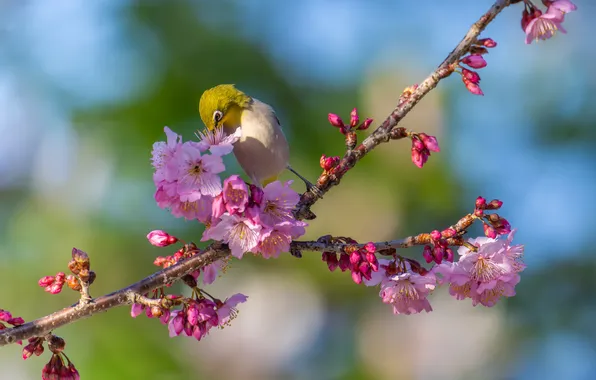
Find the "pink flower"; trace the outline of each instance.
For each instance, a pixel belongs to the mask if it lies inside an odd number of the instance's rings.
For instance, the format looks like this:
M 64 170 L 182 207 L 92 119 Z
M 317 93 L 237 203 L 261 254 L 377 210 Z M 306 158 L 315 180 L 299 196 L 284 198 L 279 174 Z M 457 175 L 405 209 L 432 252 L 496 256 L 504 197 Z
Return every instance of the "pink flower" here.
M 265 186 L 264 191 L 263 200 L 261 204 L 261 212 L 259 216 L 260 221 L 264 226 L 273 227 L 277 224 L 287 221 L 294 221 L 292 211 L 300 199 L 300 195 L 290 187 L 291 181 L 287 181 L 284 185 L 279 181 L 275 181 Z
M 204 195 L 213 196 L 217 196 L 222 190 L 220 177 L 216 174 L 223 172 L 225 168 L 221 157 L 212 155 L 202 155 L 196 143 L 187 142 L 183 144 L 174 156 L 171 164 L 177 168 L 177 192 L 180 196 L 181 201 L 193 202 L 199 199 Z
M 219 271 L 223 269 L 225 265 L 224 261 L 220 260 L 218 260 L 206 266 L 202 269 L 203 273 L 203 284 L 207 285 L 213 283 L 217 277 Z
M 257 250 L 261 254 L 263 258 L 277 258 L 281 252 L 289 252 L 290 248 L 290 244 L 292 240 L 301 236 L 304 235 L 306 223 L 299 221 L 290 222 L 286 221 L 276 225 L 274 228 L 267 227 L 261 231 L 261 232 Z
M 179 201 L 173 204 L 170 208 L 172 215 L 176 217 L 183 217 L 187 220 L 197 220 L 206 224 L 211 221 L 211 209 L 213 198 L 209 196 L 202 196 L 201 198 L 193 202 L 187 201 Z
M 522 27 L 526 34 L 526 44 L 530 44 L 534 40 L 545 40 L 551 38 L 559 30 L 563 33 L 567 32 L 562 26 L 565 14 L 578 9 L 570 0 L 558 0 L 556 1 L 542 1 L 548 8 L 544 14 L 539 10 L 532 7 L 525 9 L 522 15 Z
M 416 273 L 406 272 L 394 276 L 382 282 L 380 294 L 383 302 L 392 305 L 394 314 L 404 314 L 408 315 L 418 313 L 422 311 L 431 312 L 432 308 L 427 298 L 428 294 L 436 287 L 436 279 L 433 273 L 429 273 L 423 276 Z
M 231 320 L 235 318 L 237 314 L 236 306 L 247 301 L 248 297 L 240 293 L 238 293 L 233 295 L 227 299 L 222 303 L 218 304 L 216 311 L 218 318 L 220 328 L 230 324 Z
M 168 127 L 164 127 L 164 131 L 166 134 L 167 142 L 156 142 L 153 144 L 152 157 L 152 164 L 156 171 L 154 175 L 154 179 L 156 183 L 165 179 L 167 167 L 168 164 L 182 143 L 182 138 L 170 129 Z
M 457 299 L 471 298 L 474 306 L 480 304 L 490 307 L 495 305 L 502 296 L 509 297 L 515 295 L 515 285 L 519 282 L 520 278 L 518 273 L 524 270 L 526 266 L 520 261 L 523 254 L 523 246 L 510 246 L 513 237 L 513 233 L 506 239 L 491 239 L 484 237 L 469 240 L 470 243 L 478 247 L 478 252 L 473 252 L 462 246 L 458 251 L 461 256 L 457 263 L 445 263 L 435 267 L 433 271 L 443 276 L 442 282 L 450 282 L 450 294 Z
M 168 246 L 177 242 L 179 240 L 174 236 L 170 235 L 162 230 L 152 230 L 147 236 L 148 241 L 153 245 L 159 247 L 164 247 Z
M 359 117 L 358 113 L 357 108 L 355 108 L 351 111 L 350 116 L 350 127 L 353 128 L 358 126 L 360 120 Z
M 249 252 L 255 249 L 257 245 L 260 231 L 262 227 L 254 223 L 249 219 L 235 215 L 225 214 L 221 216 L 221 221 L 216 225 L 209 228 L 204 231 L 201 241 L 205 241 L 211 239 L 221 241 L 229 245 L 232 255 L 240 259 L 245 252 Z
M 223 192 L 223 199 L 226 210 L 231 214 L 240 214 L 244 211 L 248 201 L 248 188 L 245 182 L 237 175 L 232 175 L 224 181 Z
M 168 324 L 169 336 L 172 337 L 180 335 L 183 330 L 184 330 L 184 326 L 185 320 L 183 311 L 179 310 L 176 310 L 171 313 L 171 318 Z
M 202 152 L 209 150 L 214 156 L 222 156 L 231 153 L 233 149 L 233 144 L 239 140 L 242 134 L 241 126 L 235 129 L 234 134 L 226 135 L 222 126 L 212 131 L 207 129 L 203 132 L 199 132 L 195 135 L 200 139 L 198 145 Z

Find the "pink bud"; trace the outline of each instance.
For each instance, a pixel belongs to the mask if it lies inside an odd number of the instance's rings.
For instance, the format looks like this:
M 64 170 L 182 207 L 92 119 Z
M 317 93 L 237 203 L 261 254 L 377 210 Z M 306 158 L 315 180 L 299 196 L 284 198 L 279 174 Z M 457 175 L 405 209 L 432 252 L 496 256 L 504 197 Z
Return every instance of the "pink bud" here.
M 142 313 L 145 307 L 143 305 L 134 303 L 133 304 L 131 308 L 131 317 L 135 318 Z
M 472 82 L 468 80 L 464 77 L 462 77 L 463 83 L 464 81 L 465 86 L 468 90 L 470 92 L 475 95 L 478 95 L 483 96 L 484 94 L 479 85 Z
M 248 187 L 250 187 L 250 199 L 251 203 L 255 204 L 260 206 L 262 202 L 264 197 L 264 193 L 262 189 L 252 184 Z
M 353 266 L 358 265 L 362 259 L 361 256 L 360 252 L 356 251 L 355 251 L 351 253 L 349 257 L 350 258 L 350 262 L 352 265 Z
M 7 321 L 6 322 L 14 326 L 19 326 L 25 323 L 24 319 L 21 317 L 15 317 L 13 318 L 12 318 Z
M 503 203 L 502 201 L 495 199 L 494 199 L 487 205 L 486 209 L 491 210 L 496 210 L 500 209 Z
M 339 262 L 339 267 L 342 272 L 346 271 L 350 266 L 350 260 L 349 256 L 345 253 L 341 253 L 340 255 Z
M 493 228 L 490 226 L 486 224 L 485 223 L 483 227 L 484 229 L 484 234 L 489 238 L 493 239 L 497 237 L 497 231 Z
M 48 285 L 45 289 L 45 291 L 50 293 L 52 294 L 56 294 L 60 293 L 64 284 L 64 283 L 55 282 L 49 286 Z
M 373 255 L 376 251 L 376 247 L 374 243 L 372 242 L 368 242 L 368 243 L 364 245 L 364 249 L 369 253 L 373 253 Z
M 426 148 L 425 147 L 424 143 L 420 140 L 416 138 L 412 138 L 412 149 L 416 149 L 418 151 L 422 151 Z
M 477 41 L 478 45 L 482 45 L 488 48 L 493 48 L 497 46 L 497 44 L 493 39 L 489 38 L 485 38 Z
M 474 84 L 476 84 L 478 85 L 481 79 L 478 73 L 474 71 L 469 70 L 465 68 L 462 68 L 462 73 L 463 77 Z
M 159 247 L 165 247 L 175 243 L 179 240 L 178 239 L 161 230 L 152 230 L 147 236 L 148 241 L 153 245 Z
M 329 270 L 334 271 L 337 267 L 339 264 L 338 257 L 337 259 L 337 254 L 334 252 L 323 252 L 322 256 L 322 260 L 326 262 Z
M 353 272 L 351 273 L 353 281 L 357 284 L 361 284 L 362 282 L 362 276 L 360 272 Z
M 341 159 L 337 156 L 328 157 L 324 155 L 321 156 L 320 162 L 321 168 L 322 168 L 326 171 L 328 171 L 335 167 L 339 164 L 340 160 Z
M 478 196 L 475 202 L 475 208 L 480 209 L 484 209 L 486 205 L 486 199 L 481 196 Z
M 479 69 L 487 66 L 487 63 L 481 55 L 469 55 L 465 57 L 459 62 L 461 62 L 473 68 Z
M 372 271 L 370 265 L 367 264 L 369 263 L 363 262 L 359 265 L 358 270 L 362 275 L 365 279 L 370 280 Z
M 433 261 L 432 250 L 430 246 L 428 245 L 426 245 L 423 250 L 423 256 L 426 262 L 429 263 Z
M 433 250 L 433 256 L 434 260 L 437 264 L 441 264 L 442 260 L 443 260 L 444 252 L 445 250 L 441 247 L 435 247 Z
M 0 309 L 0 321 L 8 322 L 11 318 L 12 320 L 12 314 L 8 311 Z
M 41 287 L 45 287 L 48 286 L 54 282 L 54 276 L 44 276 L 38 281 L 38 285 Z
M 434 152 L 440 152 L 440 148 L 437 140 L 435 136 L 430 136 L 424 133 L 419 133 L 419 137 L 424 144 L 427 149 Z
M 364 130 L 368 129 L 371 124 L 372 124 L 373 120 L 374 119 L 368 118 L 366 118 L 362 124 L 358 127 L 358 130 Z
M 350 125 L 353 129 L 354 128 L 358 125 L 359 121 L 359 116 L 357 110 L 357 108 L 354 108 L 350 114 Z
M 339 116 L 335 114 L 329 113 L 328 118 L 329 121 L 331 125 L 336 127 L 340 128 L 344 127 L 344 124 L 342 120 Z
M 412 147 L 411 153 L 412 161 L 417 167 L 422 168 L 425 163 L 427 162 L 428 156 L 413 148 Z
M 35 350 L 35 346 L 31 344 L 27 344 L 22 350 L 22 358 L 25 360 L 32 356 Z
M 443 231 L 442 231 L 441 235 L 445 238 L 449 238 L 454 237 L 457 233 L 458 232 L 454 229 L 452 228 L 448 228 Z
M 445 251 L 444 259 L 449 262 L 453 262 L 454 258 L 454 254 L 452 249 L 451 248 L 447 248 Z
M 441 239 L 442 235 L 441 234 L 438 230 L 433 230 L 432 232 L 431 230 L 430 236 L 432 240 L 436 241 L 440 239 Z

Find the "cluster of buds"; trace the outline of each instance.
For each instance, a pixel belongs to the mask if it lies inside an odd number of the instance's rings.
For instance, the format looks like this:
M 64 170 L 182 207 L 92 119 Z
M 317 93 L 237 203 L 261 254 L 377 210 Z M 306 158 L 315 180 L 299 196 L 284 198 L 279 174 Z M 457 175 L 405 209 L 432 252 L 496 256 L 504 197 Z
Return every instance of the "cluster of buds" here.
M 183 309 L 173 311 L 169 326 L 170 337 L 182 335 L 191 336 L 200 341 L 214 327 L 218 327 L 222 328 L 230 324 L 230 321 L 236 317 L 238 312 L 236 306 L 240 303 L 246 302 L 247 298 L 245 295 L 238 293 L 223 301 L 216 299 L 209 300 L 209 299 L 202 297 L 195 299 L 186 299 Z
M 357 143 L 356 130 L 365 130 L 369 128 L 373 121 L 373 119 L 367 118 L 361 123 L 358 113 L 357 108 L 354 108 L 350 114 L 350 120 L 349 124 L 345 124 L 341 118 L 341 117 L 333 113 L 329 113 L 328 118 L 329 121 L 332 126 L 339 128 L 340 132 L 345 136 L 346 142 L 346 146 L 349 150 L 354 149 Z
M 150 298 L 156 302 L 150 306 L 143 305 L 141 304 L 133 303 L 131 310 L 131 316 L 135 318 L 144 312 L 148 318 L 159 318 L 160 322 L 165 325 L 169 322 L 171 313 L 170 312 L 170 308 L 176 305 L 180 305 L 182 303 L 183 297 L 179 295 L 173 295 L 172 294 L 163 296 L 160 298 Z M 157 296 L 156 291 L 153 296 Z
M 78 280 L 83 283 L 91 284 L 95 281 L 96 276 L 95 272 L 90 270 L 90 262 L 88 254 L 85 252 L 76 248 L 73 248 L 72 253 L 72 259 L 68 265 L 69 269 Z M 70 274 L 67 278 L 67 282 L 73 290 L 80 290 L 80 288 L 75 289 L 75 288 L 71 286 L 72 281 Z
M 25 360 L 33 355 L 40 356 L 44 351 L 44 347 L 43 342 L 44 344 L 45 339 L 41 337 L 34 337 L 28 339 L 28 344 L 23 348 L 22 353 L 22 358 Z
M 324 173 L 327 173 L 338 165 L 340 161 L 340 157 L 338 156 L 329 156 L 329 157 L 323 154 L 320 159 L 320 165 L 323 170 L 324 170 Z
M 474 69 L 480 69 L 486 67 L 487 63 L 483 56 L 484 54 L 488 53 L 488 48 L 493 48 L 497 46 L 497 43 L 493 40 L 489 38 L 485 38 L 475 41 L 477 42 L 470 47 L 470 54 L 464 57 L 459 61 L 458 65 L 461 69 L 460 73 L 465 86 L 472 94 L 479 95 L 484 95 L 479 85 L 481 78 L 477 72 L 461 66 L 463 64 Z
M 448 228 L 443 231 L 433 230 L 430 234 L 432 248 L 431 245 L 426 245 L 423 250 L 423 257 L 427 263 L 435 262 L 436 264 L 440 264 L 444 261 L 453 262 L 454 258 L 454 252 L 449 246 L 447 239 L 457 236 L 457 231 L 452 228 Z
M 47 292 L 51 294 L 57 294 L 61 292 L 64 285 L 66 281 L 66 276 L 64 272 L 59 272 L 54 276 L 44 276 L 38 281 L 38 285 L 43 288 Z
M 197 246 L 193 243 L 188 243 L 178 250 L 172 255 L 166 256 L 158 256 L 154 261 L 154 265 L 165 268 L 175 264 L 181 260 L 193 256 L 199 252 Z
M 13 317 L 11 313 L 10 312 L 6 310 L 0 309 L 0 331 L 6 329 L 8 326 L 5 325 L 5 323 L 13 326 L 19 326 L 25 323 L 23 318 L 21 317 Z
M 343 252 L 339 256 L 334 252 L 323 252 L 322 256 L 322 260 L 326 262 L 330 271 L 334 271 L 338 266 L 342 272 L 350 269 L 353 281 L 357 284 L 361 284 L 365 280 L 371 280 L 372 276 L 372 272 L 377 272 L 379 269 L 379 263 L 375 254 L 376 250 L 374 243 L 370 242 L 360 248 L 355 245 L 346 247 Z M 356 244 L 356 242 L 350 239 L 349 243 Z
M 522 13 L 521 24 L 521 28 L 526 34 L 526 44 L 530 44 L 535 40 L 545 40 L 554 36 L 557 31 L 566 32 L 562 25 L 564 21 L 565 14 L 577 10 L 577 6 L 568 0 L 542 0 L 543 5 L 548 8 L 544 13 L 530 1 L 524 1 L 524 9 Z
M 500 235 L 505 235 L 511 233 L 511 224 L 504 218 L 495 213 L 485 215 L 485 211 L 490 210 L 496 210 L 500 209 L 503 203 L 502 201 L 495 199 L 487 203 L 486 199 L 480 196 L 476 199 L 474 215 L 477 217 L 482 219 L 483 223 L 484 232 L 486 236 L 493 239 Z
M 48 348 L 52 353 L 51 360 L 42 368 L 42 380 L 79 380 L 80 376 L 78 371 L 68 357 L 63 353 L 65 346 L 65 341 L 61 338 L 51 334 L 47 339 Z M 30 345 L 32 345 L 33 351 L 36 355 L 40 355 L 34 350 L 41 350 L 43 353 L 43 345 L 44 338 L 33 338 L 33 340 L 30 339 Z M 24 359 L 31 356 L 30 354 L 26 358 L 24 353 L 23 356 Z
M 412 133 L 411 136 L 412 142 L 411 155 L 413 163 L 420 168 L 426 163 L 431 153 L 431 151 L 436 152 L 440 152 L 440 148 L 437 140 L 435 136 L 430 136 L 424 133 Z

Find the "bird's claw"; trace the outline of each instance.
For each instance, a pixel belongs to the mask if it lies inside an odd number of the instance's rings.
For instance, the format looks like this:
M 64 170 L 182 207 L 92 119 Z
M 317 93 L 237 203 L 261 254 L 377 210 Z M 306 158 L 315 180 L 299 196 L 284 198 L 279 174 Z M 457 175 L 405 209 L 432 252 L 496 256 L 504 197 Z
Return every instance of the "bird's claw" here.
M 307 182 L 306 183 L 306 189 L 312 193 L 318 198 L 322 199 L 323 198 L 323 194 L 322 190 L 318 188 L 318 186 L 311 184 L 313 183 Z

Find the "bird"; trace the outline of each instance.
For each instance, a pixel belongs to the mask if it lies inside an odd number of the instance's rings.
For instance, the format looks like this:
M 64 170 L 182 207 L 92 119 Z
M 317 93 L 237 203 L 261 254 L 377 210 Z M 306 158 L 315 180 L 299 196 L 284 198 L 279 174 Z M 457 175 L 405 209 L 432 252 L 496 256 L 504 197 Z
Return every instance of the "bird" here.
M 271 106 L 239 90 L 232 84 L 221 84 L 204 91 L 199 100 L 199 110 L 200 116 L 207 129 L 211 131 L 221 128 L 228 134 L 232 134 L 237 128 L 241 126 L 241 135 L 238 141 L 234 144 L 233 152 L 239 164 L 255 185 L 262 187 L 276 180 L 281 173 L 286 169 L 292 172 L 304 182 L 308 191 L 319 197 L 321 196 L 321 191 L 289 165 L 289 145 L 282 129 L 280 122 Z

